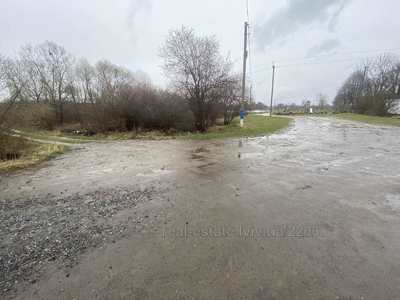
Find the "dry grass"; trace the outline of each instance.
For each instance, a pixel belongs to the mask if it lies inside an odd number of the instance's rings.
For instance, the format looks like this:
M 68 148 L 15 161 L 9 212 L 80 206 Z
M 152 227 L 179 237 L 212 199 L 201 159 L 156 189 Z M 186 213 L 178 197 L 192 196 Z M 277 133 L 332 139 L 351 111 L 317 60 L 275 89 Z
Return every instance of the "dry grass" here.
M 19 138 L 3 135 L 0 139 L 0 150 L 2 158 L 0 161 L 0 172 L 8 172 L 29 167 L 34 166 L 44 161 L 48 160 L 66 152 L 69 148 L 63 145 L 47 144 L 41 144 L 35 143 Z

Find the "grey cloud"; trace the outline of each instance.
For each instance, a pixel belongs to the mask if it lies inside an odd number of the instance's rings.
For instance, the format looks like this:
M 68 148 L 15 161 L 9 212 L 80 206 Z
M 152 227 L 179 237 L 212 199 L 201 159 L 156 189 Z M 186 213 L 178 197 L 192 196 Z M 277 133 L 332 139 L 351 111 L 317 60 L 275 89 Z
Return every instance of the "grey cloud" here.
M 328 24 L 328 26 L 329 30 L 333 31 L 336 26 L 338 22 L 339 17 L 342 12 L 346 6 L 350 1 L 351 0 L 343 0 L 340 4 L 335 10 L 332 15 Z
M 146 12 L 150 12 L 152 8 L 152 5 L 151 0 L 130 0 L 129 13 L 128 11 L 127 21 L 129 29 L 134 29 L 135 25 L 136 25 L 135 22 L 137 18 L 139 13 Z
M 313 47 L 309 49 L 307 53 L 307 57 L 310 57 L 324 53 L 329 52 L 336 48 L 340 46 L 340 41 L 337 39 L 327 39 L 320 44 Z
M 286 6 L 279 10 L 269 19 L 262 25 L 257 26 L 257 42 L 259 47 L 263 48 L 276 42 L 286 38 L 294 33 L 304 26 L 310 25 L 314 23 L 318 23 L 326 25 L 332 30 L 336 24 L 339 16 L 345 7 L 351 0 L 288 0 Z

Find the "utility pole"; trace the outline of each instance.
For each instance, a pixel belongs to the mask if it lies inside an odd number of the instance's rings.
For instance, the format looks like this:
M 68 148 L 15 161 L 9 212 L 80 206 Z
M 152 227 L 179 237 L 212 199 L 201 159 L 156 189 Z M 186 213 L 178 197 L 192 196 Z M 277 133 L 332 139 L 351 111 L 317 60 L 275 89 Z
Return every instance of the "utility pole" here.
M 369 67 L 367 66 L 364 67 L 363 78 L 362 87 L 361 96 L 364 96 L 364 90 L 366 86 L 366 81 Z
M 275 76 L 275 71 L 276 67 L 275 64 L 273 64 L 272 69 L 272 83 L 271 92 L 270 109 L 270 117 L 272 117 L 273 107 L 274 88 Z
M 249 103 L 252 104 L 252 98 L 253 100 L 252 94 L 252 90 L 253 86 L 251 85 L 250 84 L 249 97 Z
M 248 53 L 247 49 L 248 27 L 249 26 L 248 22 L 245 22 L 244 25 L 244 44 L 243 63 L 243 69 L 242 88 L 242 95 L 241 112 L 243 112 L 241 115 L 241 128 L 243 125 L 243 120 L 242 115 L 244 115 L 244 107 L 245 99 L 246 79 L 247 61 Z

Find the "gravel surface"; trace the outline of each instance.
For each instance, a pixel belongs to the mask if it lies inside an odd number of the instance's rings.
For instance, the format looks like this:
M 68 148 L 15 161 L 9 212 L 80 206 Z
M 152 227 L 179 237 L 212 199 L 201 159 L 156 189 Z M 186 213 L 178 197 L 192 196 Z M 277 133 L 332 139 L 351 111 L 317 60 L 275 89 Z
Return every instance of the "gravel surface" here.
M 9 291 L 17 283 L 22 280 L 26 280 L 32 283 L 36 282 L 41 267 L 48 261 L 55 261 L 66 267 L 72 267 L 76 262 L 79 254 L 108 242 L 113 242 L 117 239 L 123 237 L 128 227 L 126 220 L 121 222 L 110 221 L 119 211 L 135 207 L 137 204 L 150 200 L 154 192 L 151 188 L 140 191 L 131 191 L 127 189 L 113 189 L 84 194 L 76 194 L 65 198 L 49 194 L 45 197 L 38 197 L 15 199 L 11 200 L 5 199 L 0 201 L 0 238 L 2 242 L 0 246 L 0 295 Z

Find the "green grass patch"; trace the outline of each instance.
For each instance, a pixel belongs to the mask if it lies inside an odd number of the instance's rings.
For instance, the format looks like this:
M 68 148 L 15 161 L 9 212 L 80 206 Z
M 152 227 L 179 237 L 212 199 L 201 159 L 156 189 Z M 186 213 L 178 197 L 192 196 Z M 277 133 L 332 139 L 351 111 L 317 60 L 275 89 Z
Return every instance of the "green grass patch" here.
M 400 126 L 400 117 L 382 117 L 365 115 L 348 113 L 341 113 L 343 114 L 338 114 L 334 116 L 341 119 L 342 119 L 360 122 L 377 125 L 399 126 Z
M 244 122 L 244 127 L 240 129 L 240 122 L 239 118 L 235 118 L 231 124 L 226 126 L 216 126 L 211 128 L 205 133 L 190 133 L 186 135 L 180 136 L 180 138 L 195 140 L 224 139 L 222 138 L 253 137 L 267 135 L 282 129 L 286 127 L 290 124 L 292 120 L 286 117 L 269 117 L 257 115 L 248 115 Z

